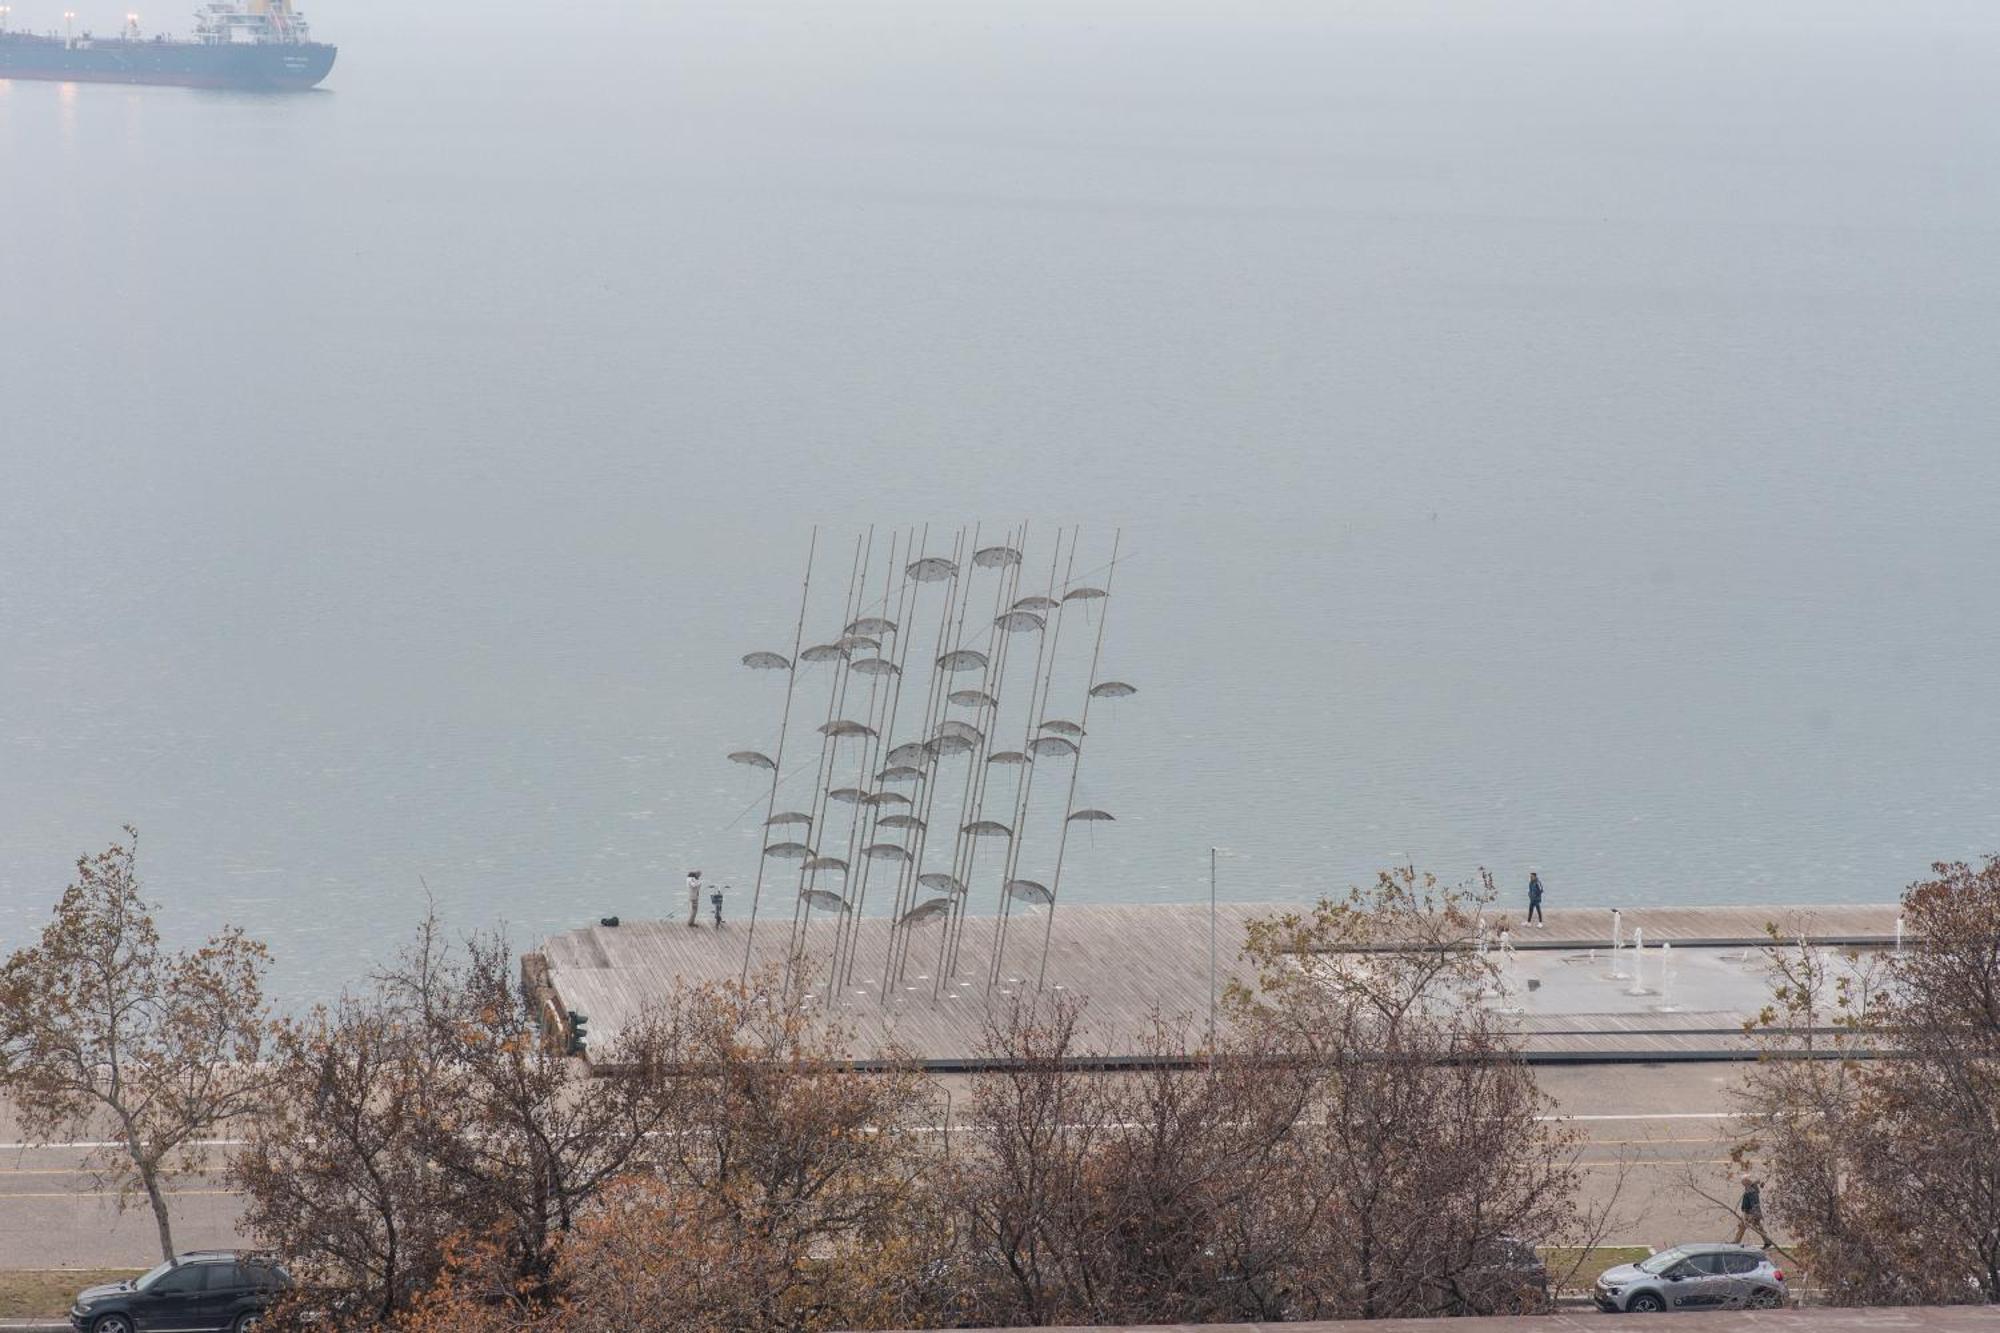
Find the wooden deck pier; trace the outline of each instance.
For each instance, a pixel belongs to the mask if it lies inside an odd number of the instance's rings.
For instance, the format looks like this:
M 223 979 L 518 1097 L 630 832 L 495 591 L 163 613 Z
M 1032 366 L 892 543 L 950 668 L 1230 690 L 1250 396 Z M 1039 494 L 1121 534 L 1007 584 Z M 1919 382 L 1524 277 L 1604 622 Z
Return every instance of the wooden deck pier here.
M 1899 908 L 1880 905 L 1641 908 L 1621 912 L 1625 942 L 1640 928 L 1648 947 L 1637 978 L 1613 975 L 1610 909 L 1550 909 L 1546 928 L 1524 927 L 1513 912 L 1505 1008 L 1532 1060 L 1558 1062 L 1742 1058 L 1751 1052 L 1740 1027 L 1766 993 L 1758 951 L 1772 922 L 1788 936 L 1831 946 L 1892 947 Z M 933 1070 L 977 1069 L 986 1023 L 1035 991 L 1047 918 L 1044 908 L 1013 913 L 996 979 L 989 982 L 998 918 L 967 917 L 955 972 L 940 975 L 940 926 L 916 927 L 901 977 L 886 975 L 887 918 L 865 918 L 858 927 L 852 981 L 828 994 L 835 926 L 824 916 L 806 929 L 804 956 L 813 994 L 853 1033 L 857 1059 L 894 1047 Z M 1083 996 L 1093 1049 L 1112 1062 L 1134 1058 L 1153 1013 L 1185 1017 L 1198 1032 L 1206 1023 L 1210 991 L 1210 915 L 1208 905 L 1064 906 L 1051 931 L 1045 982 L 1049 993 Z M 587 1015 L 590 1048 L 607 1050 L 621 1026 L 682 983 L 734 982 L 743 970 L 749 925 L 647 921 L 576 929 L 553 937 L 524 959 L 524 975 L 557 1009 Z M 1247 924 L 1306 904 L 1221 904 L 1214 915 L 1217 988 L 1248 972 L 1240 957 Z M 760 920 L 749 962 L 752 970 L 784 964 L 789 920 Z M 1656 949 L 1672 942 L 1672 963 Z

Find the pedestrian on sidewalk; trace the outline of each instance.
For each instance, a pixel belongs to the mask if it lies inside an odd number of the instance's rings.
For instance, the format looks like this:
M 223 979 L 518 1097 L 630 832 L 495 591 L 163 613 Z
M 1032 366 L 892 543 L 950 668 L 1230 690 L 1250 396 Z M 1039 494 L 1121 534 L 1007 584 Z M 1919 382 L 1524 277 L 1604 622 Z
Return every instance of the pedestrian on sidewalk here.
M 687 926 L 693 928 L 698 926 L 698 915 L 701 891 L 701 871 L 692 869 L 687 875 L 688 915 Z
M 1747 1173 L 1742 1176 L 1742 1192 L 1739 1202 L 1739 1222 L 1732 1243 L 1742 1244 L 1747 1231 L 1754 1228 L 1760 1238 L 1763 1248 L 1770 1249 L 1773 1244 L 1762 1222 L 1760 1182 Z
M 724 893 L 729 886 L 725 885 L 709 893 L 709 898 L 712 908 L 714 929 L 721 930 L 723 923 L 723 907 Z
M 1537 871 L 1531 867 L 1531 874 L 1528 886 L 1528 905 L 1527 924 L 1545 927 L 1542 911 L 1542 906 L 1544 890 Z

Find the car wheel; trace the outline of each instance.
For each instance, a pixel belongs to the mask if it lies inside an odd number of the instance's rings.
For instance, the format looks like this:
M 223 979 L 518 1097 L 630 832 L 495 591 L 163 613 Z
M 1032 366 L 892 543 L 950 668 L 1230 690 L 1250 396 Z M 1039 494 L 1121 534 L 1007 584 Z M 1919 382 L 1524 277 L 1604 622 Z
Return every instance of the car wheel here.
M 1629 1312 L 1642 1313 L 1660 1313 L 1666 1308 L 1663 1299 L 1656 1293 L 1648 1291 L 1638 1293 L 1631 1297 L 1627 1303 L 1626 1308 Z
M 252 1311 L 240 1315 L 235 1321 L 232 1327 L 233 1333 L 251 1333 L 260 1326 L 261 1318 L 261 1312 Z
M 107 1314 L 93 1321 L 90 1326 L 90 1333 L 133 1333 L 133 1326 L 128 1316 L 121 1314 Z
M 1783 1303 L 1782 1297 L 1775 1289 L 1763 1288 L 1753 1292 L 1748 1303 L 1752 1309 L 1777 1309 L 1782 1307 Z

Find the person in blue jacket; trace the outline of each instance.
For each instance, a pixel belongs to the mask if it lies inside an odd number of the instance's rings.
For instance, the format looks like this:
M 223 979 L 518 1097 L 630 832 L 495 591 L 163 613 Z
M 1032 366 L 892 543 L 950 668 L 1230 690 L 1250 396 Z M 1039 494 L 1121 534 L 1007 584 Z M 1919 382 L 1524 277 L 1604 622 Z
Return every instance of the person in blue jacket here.
M 1528 887 L 1528 910 L 1527 923 L 1546 927 L 1542 912 L 1544 890 L 1537 871 L 1532 869 Z

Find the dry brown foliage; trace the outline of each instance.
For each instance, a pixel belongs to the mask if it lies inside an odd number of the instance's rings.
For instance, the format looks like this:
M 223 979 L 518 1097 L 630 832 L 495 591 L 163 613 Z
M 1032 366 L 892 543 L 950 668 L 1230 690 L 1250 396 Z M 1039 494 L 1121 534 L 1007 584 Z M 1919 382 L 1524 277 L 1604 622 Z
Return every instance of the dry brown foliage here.
M 1829 951 L 1775 939 L 1766 952 L 1774 972 L 1773 1000 L 1754 1025 L 1764 1054 L 1740 1089 L 1749 1129 L 1735 1153 L 1746 1164 L 1758 1162 L 1769 1184 L 1763 1206 L 1829 1302 L 1853 1305 L 2000 1301 L 2000 974 L 2000 857 L 1982 865 L 1937 864 L 1932 879 L 1912 885 L 1902 900 L 1909 942 L 1900 954 L 1837 958 Z
M 150 1205 L 164 1258 L 175 1254 L 164 1175 L 198 1165 L 194 1143 L 260 1100 L 258 1069 L 267 1017 L 261 987 L 267 956 L 263 946 L 231 928 L 189 952 L 163 953 L 151 906 L 142 897 L 136 869 L 137 831 L 127 826 L 128 841 L 77 862 L 77 880 L 65 892 L 36 943 L 18 950 L 0 968 L 0 1088 L 15 1100 L 25 1134 L 38 1139 L 110 1137 L 121 1146 L 95 1160 L 103 1175 L 117 1187 L 120 1204 L 138 1195 Z
M 1091 1049 L 1084 1006 L 1059 1000 L 1000 1013 L 985 1039 L 990 1064 L 955 1120 L 916 1071 L 891 1060 L 862 1071 L 850 1062 L 851 1037 L 782 978 L 675 993 L 610 1076 L 584 1080 L 526 1037 L 491 947 L 454 968 L 424 942 L 375 995 L 285 1035 L 284 1105 L 292 1108 L 252 1152 L 258 1222 L 275 1248 L 323 1274 L 318 1296 L 347 1295 L 338 1322 L 434 1333 L 494 1333 L 608 1327 L 700 1333 L 1026 1324 L 1260 1321 L 1519 1310 L 1540 1301 L 1498 1257 L 1503 1239 L 1572 1244 L 1592 1238 L 1575 1205 L 1574 1139 L 1558 1125 L 1486 1002 L 1487 963 L 1466 944 L 1481 897 L 1402 873 L 1364 894 L 1261 926 L 1252 939 L 1259 984 L 1231 992 L 1220 1049 L 1200 1049 L 1186 1020 L 1158 1018 L 1138 1059 L 1106 1060 Z
M 562 1238 L 586 1207 L 614 1181 L 652 1160 L 655 1133 L 670 1124 L 673 1109 L 660 1065 L 675 1036 L 660 1023 L 635 1024 L 606 1054 L 632 1069 L 631 1077 L 588 1079 L 547 1044 L 512 980 L 512 955 L 501 938 L 476 937 L 454 952 L 431 918 L 395 967 L 377 976 L 371 990 L 277 1027 L 271 1099 L 231 1169 L 246 1198 L 245 1228 L 292 1265 L 306 1298 L 342 1319 L 389 1318 L 438 1279 L 452 1238 L 474 1237 L 496 1249 L 511 1286 L 533 1299 L 546 1299 Z

